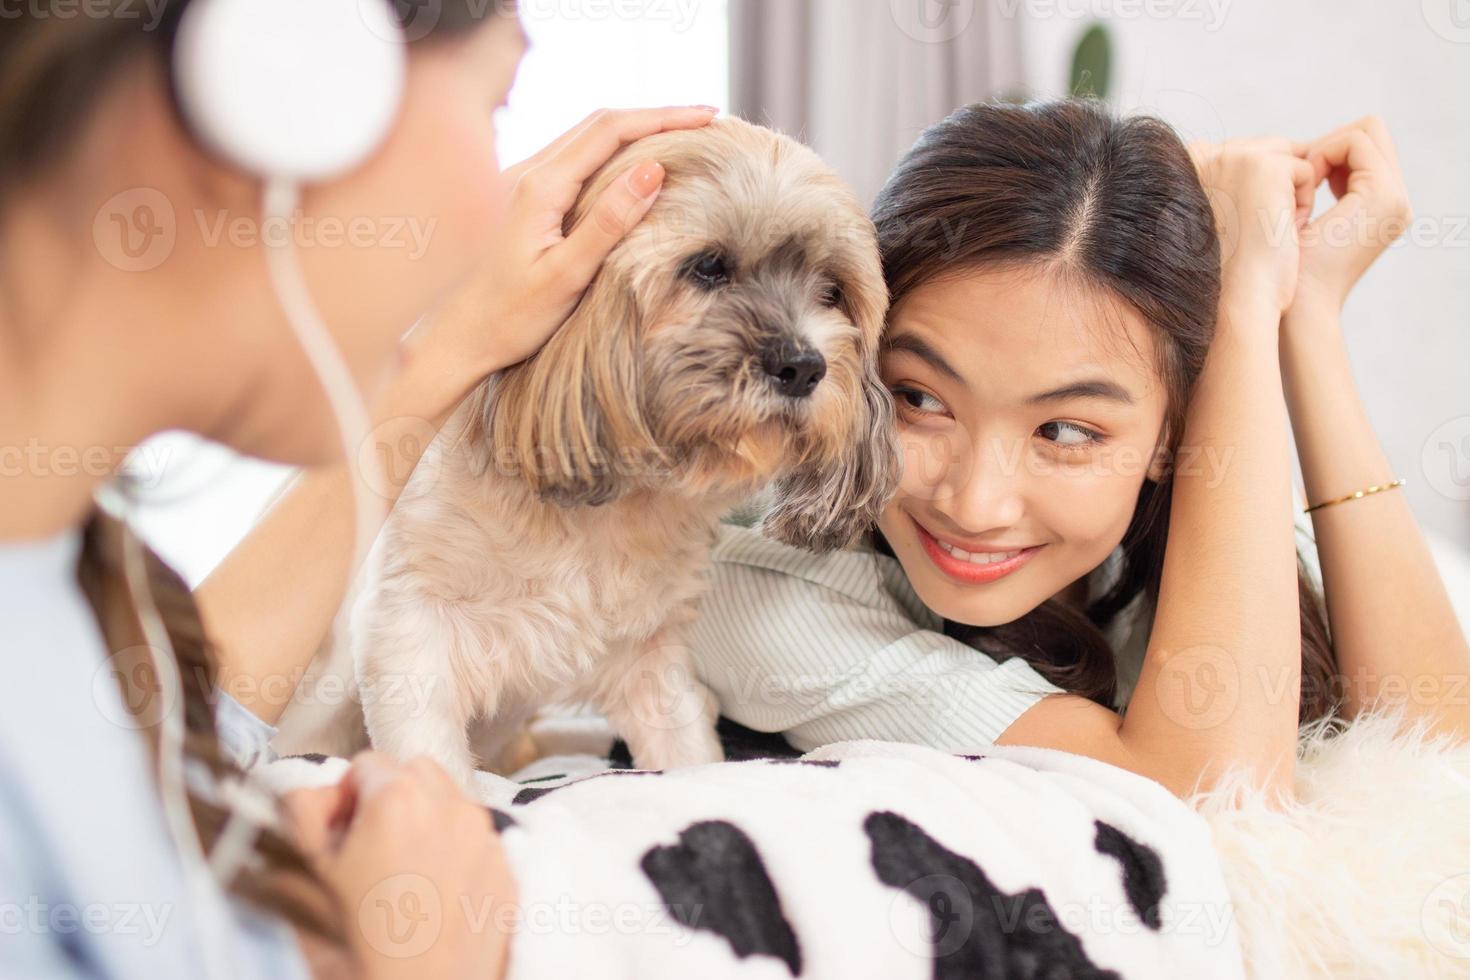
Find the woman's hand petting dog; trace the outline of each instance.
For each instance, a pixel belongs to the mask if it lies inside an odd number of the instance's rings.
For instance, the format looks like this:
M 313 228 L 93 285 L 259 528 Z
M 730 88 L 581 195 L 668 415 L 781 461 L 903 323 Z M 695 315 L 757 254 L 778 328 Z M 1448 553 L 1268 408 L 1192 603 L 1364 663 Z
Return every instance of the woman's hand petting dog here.
M 503 975 L 509 939 L 515 925 L 516 888 L 487 809 L 467 798 L 437 763 L 421 758 L 402 763 L 372 752 L 359 754 L 339 785 L 291 792 L 283 798 L 288 829 L 341 904 L 347 929 L 346 943 L 356 962 L 348 975 L 384 980 L 406 977 L 491 977 Z
M 404 349 L 406 366 L 431 382 L 437 401 L 435 416 L 446 416 L 482 379 L 535 353 L 567 319 L 608 254 L 647 213 L 663 184 L 664 170 L 655 160 L 631 168 L 602 193 L 595 205 L 595 220 L 583 222 L 572 235 L 563 235 L 563 225 L 585 183 L 623 147 L 639 139 L 661 132 L 702 127 L 718 113 L 713 107 L 672 107 L 653 109 L 600 111 L 501 177 L 513 187 L 503 229 L 483 262 L 484 272 L 409 336 Z

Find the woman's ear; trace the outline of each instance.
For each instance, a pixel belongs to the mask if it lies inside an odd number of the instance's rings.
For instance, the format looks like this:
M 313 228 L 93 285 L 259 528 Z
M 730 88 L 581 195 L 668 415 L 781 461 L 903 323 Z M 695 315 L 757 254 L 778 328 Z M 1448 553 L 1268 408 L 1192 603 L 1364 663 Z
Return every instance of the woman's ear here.
M 570 318 L 536 356 L 493 377 L 475 394 L 465 435 L 475 473 L 480 474 L 493 465 L 502 474 L 519 476 L 543 500 L 565 506 L 600 506 L 621 497 L 637 474 L 628 471 L 627 460 L 644 458 L 655 442 L 645 423 L 641 405 L 639 377 L 639 309 L 633 294 L 606 272 L 596 280 Z
M 1172 466 L 1172 460 L 1173 454 L 1170 449 L 1173 427 L 1167 419 L 1161 429 L 1160 436 L 1152 454 L 1145 478 L 1154 483 L 1160 483 L 1169 476 Z

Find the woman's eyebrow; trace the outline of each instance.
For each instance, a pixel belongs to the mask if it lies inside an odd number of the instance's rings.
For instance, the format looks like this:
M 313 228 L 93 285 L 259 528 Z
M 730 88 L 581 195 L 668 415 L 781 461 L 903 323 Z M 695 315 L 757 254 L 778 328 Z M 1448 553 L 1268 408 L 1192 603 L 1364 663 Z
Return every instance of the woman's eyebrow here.
M 895 351 L 903 351 L 914 354 L 924 360 L 941 373 L 960 383 L 965 383 L 963 376 L 928 343 L 916 335 L 909 333 L 900 333 L 886 339 L 883 345 L 886 350 Z
M 1134 400 L 1130 393 L 1114 382 L 1104 379 L 1088 379 L 1071 383 L 1060 388 L 1034 395 L 1027 399 L 1027 404 L 1036 404 L 1084 398 L 1106 399 L 1132 405 Z
M 1130 405 L 1134 403 L 1134 397 L 1120 385 L 1107 379 L 1098 378 L 1076 381 L 1059 388 L 1034 395 L 1026 400 L 1028 404 L 1040 404 L 1082 398 L 1089 398 L 1110 400 Z M 905 351 L 921 358 L 937 370 L 954 380 L 963 384 L 966 380 L 943 356 L 926 341 L 913 333 L 900 333 L 885 339 L 884 348 L 890 351 Z

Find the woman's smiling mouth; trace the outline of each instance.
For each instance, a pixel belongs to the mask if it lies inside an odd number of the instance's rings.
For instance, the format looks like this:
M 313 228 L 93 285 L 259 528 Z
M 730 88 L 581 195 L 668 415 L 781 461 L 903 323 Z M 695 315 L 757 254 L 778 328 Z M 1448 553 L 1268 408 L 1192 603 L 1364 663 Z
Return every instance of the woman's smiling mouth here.
M 1037 546 L 1005 551 L 969 552 L 946 541 L 941 541 L 916 520 L 910 516 L 924 550 L 932 562 L 949 577 L 959 582 L 970 585 L 991 583 L 1005 577 L 1025 565 L 1043 546 Z

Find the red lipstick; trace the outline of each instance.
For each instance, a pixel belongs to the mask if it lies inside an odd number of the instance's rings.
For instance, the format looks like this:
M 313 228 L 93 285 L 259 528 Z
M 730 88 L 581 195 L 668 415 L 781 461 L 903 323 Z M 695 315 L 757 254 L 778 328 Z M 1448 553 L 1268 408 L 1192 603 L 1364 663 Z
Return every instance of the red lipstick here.
M 912 521 L 927 555 L 938 568 L 955 581 L 972 585 L 993 583 L 1009 575 L 1021 568 L 1040 550 L 1041 545 L 1020 550 L 1018 554 L 1002 561 L 983 564 L 975 563 L 951 554 L 942 547 L 938 540 L 916 521 Z

